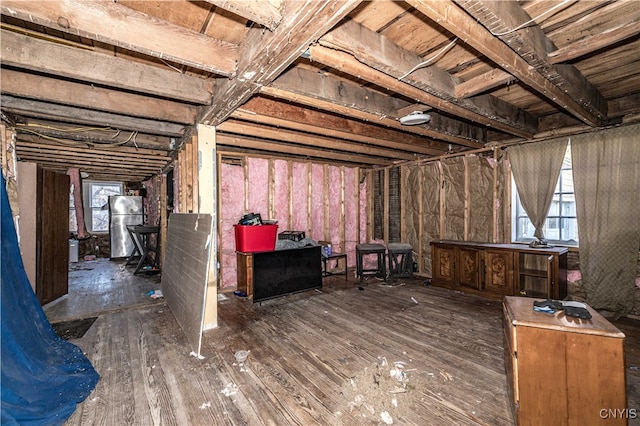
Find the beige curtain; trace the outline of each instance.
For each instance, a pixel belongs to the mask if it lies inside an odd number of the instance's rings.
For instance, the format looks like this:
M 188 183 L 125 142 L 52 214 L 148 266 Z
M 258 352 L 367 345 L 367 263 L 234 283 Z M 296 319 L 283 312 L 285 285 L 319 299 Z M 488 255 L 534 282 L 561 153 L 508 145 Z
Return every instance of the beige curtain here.
M 513 175 L 522 206 L 536 229 L 534 235 L 539 239 L 544 239 L 543 228 L 547 214 L 551 204 L 568 142 L 567 138 L 561 138 L 542 142 L 525 144 L 508 148 L 508 154 L 512 169 Z
M 632 310 L 634 302 L 634 288 L 640 239 L 640 124 L 572 137 L 572 162 L 577 213 L 580 251 L 580 268 L 587 301 L 594 308 L 611 312 L 617 317 L 624 315 Z

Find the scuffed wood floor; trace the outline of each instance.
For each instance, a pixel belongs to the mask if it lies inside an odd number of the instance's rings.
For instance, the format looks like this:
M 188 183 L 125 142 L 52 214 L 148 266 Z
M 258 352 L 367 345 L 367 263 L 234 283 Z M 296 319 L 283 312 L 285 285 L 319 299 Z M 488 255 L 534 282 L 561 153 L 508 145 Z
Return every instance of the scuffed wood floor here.
M 310 291 L 257 304 L 231 295 L 219 302 L 219 328 L 205 332 L 201 360 L 189 355 L 191 349 L 169 309 L 163 303 L 101 315 L 83 338 L 75 341 L 87 354 L 102 377 L 96 389 L 68 420 L 67 425 L 106 424 L 161 425 L 383 425 L 378 406 L 372 415 L 366 404 L 354 407 L 352 393 L 346 391 L 355 377 L 367 377 L 381 357 L 406 363 L 408 378 L 407 393 L 383 395 L 384 407 L 396 425 L 511 425 L 513 421 L 507 399 L 503 357 L 501 303 L 429 286 L 423 286 L 418 279 L 393 287 L 370 281 L 361 292 L 356 284 L 334 277 L 326 281 L 322 292 Z M 627 363 L 639 364 L 638 340 L 640 325 L 635 320 L 625 320 Z M 629 408 L 638 407 L 639 371 L 628 369 Z M 249 358 L 242 366 L 235 361 L 234 353 L 239 350 L 250 350 Z M 397 408 L 390 402 L 395 395 Z
M 160 275 L 133 275 L 135 265 L 125 266 L 126 261 L 122 259 L 114 260 L 100 258 L 93 261 L 81 261 L 77 263 L 70 263 L 69 274 L 69 294 L 42 307 L 50 323 L 86 318 L 137 306 L 147 305 L 156 302 L 147 295 L 148 291 L 160 289 Z

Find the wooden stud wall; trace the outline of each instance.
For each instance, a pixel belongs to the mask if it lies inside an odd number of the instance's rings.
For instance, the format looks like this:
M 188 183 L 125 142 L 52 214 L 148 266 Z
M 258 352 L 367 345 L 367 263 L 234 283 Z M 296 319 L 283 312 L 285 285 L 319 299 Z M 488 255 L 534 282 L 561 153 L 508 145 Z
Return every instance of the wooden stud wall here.
M 194 135 L 189 142 L 186 142 L 178 154 L 178 168 L 177 172 L 178 188 L 178 212 L 183 213 L 191 213 L 199 211 L 198 188 L 198 145 L 197 136 Z
M 510 240 L 511 230 L 511 169 L 507 160 L 504 166 L 505 173 L 504 192 L 503 199 L 498 200 L 498 183 L 500 175 L 500 166 L 498 162 L 501 156 L 500 148 L 495 148 L 493 155 L 495 163 L 493 170 L 492 196 L 493 216 L 493 221 L 491 229 L 491 242 L 502 243 L 501 239 Z M 406 215 L 406 197 L 407 191 L 415 191 L 420 200 L 418 216 L 418 240 L 423 240 L 423 235 L 423 185 L 418 188 L 402 188 L 401 197 L 401 215 L 403 222 L 401 226 L 401 240 L 407 231 L 404 222 Z M 472 177 L 468 165 L 468 156 L 474 154 L 466 154 L 463 159 L 465 168 L 464 173 L 464 239 L 468 240 L 470 233 L 470 204 L 471 200 L 470 185 Z M 440 193 L 439 239 L 445 238 L 446 214 L 445 208 L 447 204 L 442 160 L 456 155 L 450 155 L 435 159 L 429 160 L 438 162 Z M 373 215 L 374 195 L 373 191 L 369 191 L 367 199 L 367 240 L 371 240 L 373 233 Z M 389 221 L 388 206 L 389 193 L 388 182 L 388 167 L 385 174 L 384 195 L 385 215 L 384 219 L 385 231 L 385 241 L 387 241 Z M 366 179 L 368 188 L 373 188 L 373 170 L 366 170 Z M 415 250 L 420 260 L 429 253 L 423 253 L 422 247 L 416 247 Z M 479 153 L 487 150 L 478 150 Z M 501 233 L 501 224 L 504 228 Z M 418 262 L 420 266 L 423 262 Z
M 346 180 L 347 166 L 338 166 L 340 182 L 333 182 L 331 187 L 329 173 L 332 166 L 326 164 L 322 164 L 323 177 L 321 181 L 315 182 L 313 178 L 313 162 L 306 162 L 306 182 L 294 184 L 294 165 L 302 162 L 290 160 L 281 160 L 287 161 L 286 188 L 289 196 L 288 205 L 278 206 L 276 198 L 276 163 L 280 158 L 265 158 L 268 162 L 268 184 L 267 188 L 268 194 L 267 204 L 269 217 L 274 217 L 277 211 L 288 210 L 288 219 L 280 218 L 280 230 L 293 229 L 294 225 L 294 212 L 297 211 L 294 202 L 294 191 L 302 185 L 307 189 L 306 199 L 307 203 L 306 211 L 298 213 L 306 215 L 307 225 L 307 236 L 315 235 L 325 240 L 329 240 L 335 230 L 331 229 L 330 215 L 340 214 L 337 220 L 339 229 L 337 235 L 341 238 L 339 242 L 333 242 L 335 251 L 347 251 L 347 243 L 354 243 L 351 239 L 356 238 L 355 244 L 360 242 L 360 212 L 347 212 L 347 205 L 352 204 L 360 210 L 360 178 L 363 174 L 360 168 L 353 168 L 354 172 L 353 180 Z M 244 183 L 243 181 L 244 194 L 237 194 L 244 197 L 242 204 L 245 211 L 250 211 L 249 188 L 249 156 L 240 156 L 236 153 L 223 151 L 218 151 L 218 161 L 227 156 L 241 159 L 243 166 Z M 336 211 L 332 211 L 329 200 L 331 188 L 339 192 L 339 204 Z M 321 208 L 324 214 L 321 223 L 313 223 L 313 212 Z M 313 194 L 322 193 L 322 205 L 313 206 Z M 218 212 L 224 211 L 219 204 L 224 202 L 218 185 Z M 217 219 L 219 228 L 223 226 L 223 220 L 230 219 L 219 215 Z M 355 200 L 347 200 L 347 188 L 350 188 Z M 356 226 L 356 232 L 352 232 L 347 226 Z M 220 236 L 219 243 L 225 240 Z M 319 225 L 322 229 L 313 229 Z M 220 180 L 224 180 L 224 176 L 220 176 Z M 335 231 L 332 237 L 336 238 Z M 221 250 L 220 255 L 225 255 Z

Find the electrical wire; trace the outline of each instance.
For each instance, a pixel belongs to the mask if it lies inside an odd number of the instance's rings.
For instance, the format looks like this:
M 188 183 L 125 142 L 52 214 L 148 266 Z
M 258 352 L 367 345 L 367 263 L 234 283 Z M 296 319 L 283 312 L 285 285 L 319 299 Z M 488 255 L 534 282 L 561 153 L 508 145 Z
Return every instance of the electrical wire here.
M 68 140 L 48 135 L 32 129 L 30 127 L 42 128 L 51 130 L 55 130 L 63 132 L 69 132 L 104 131 L 112 131 L 115 129 L 107 128 L 92 128 L 82 127 L 74 129 L 67 129 L 57 128 L 53 126 L 47 126 L 36 124 L 26 124 L 18 123 L 16 126 L 21 128 L 22 131 L 26 132 L 57 143 L 68 146 L 74 146 L 83 145 L 94 149 L 97 145 L 101 148 L 107 148 L 121 146 L 133 140 L 136 148 L 139 148 L 134 138 L 138 135 L 138 131 L 132 131 L 130 135 L 125 140 L 112 143 L 101 143 L 74 141 Z M 112 138 L 117 137 L 121 130 L 116 129 L 116 133 Z
M 551 12 L 569 2 L 573 1 L 575 0 L 565 0 L 560 3 L 554 6 L 550 9 L 544 12 L 524 23 L 512 29 L 505 32 L 500 33 L 496 33 L 490 30 L 489 30 L 492 35 L 497 36 L 501 36 L 509 34 L 518 30 L 535 21 L 545 15 Z
M 450 49 L 454 45 L 458 39 L 457 37 L 447 45 L 433 56 L 430 58 L 418 64 L 409 71 L 402 76 L 397 79 L 401 80 L 418 69 L 423 67 L 430 63 Z

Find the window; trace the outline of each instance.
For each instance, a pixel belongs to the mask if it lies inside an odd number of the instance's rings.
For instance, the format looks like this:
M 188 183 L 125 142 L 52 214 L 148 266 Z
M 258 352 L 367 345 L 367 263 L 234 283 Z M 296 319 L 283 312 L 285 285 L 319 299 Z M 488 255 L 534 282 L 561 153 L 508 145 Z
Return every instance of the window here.
M 578 235 L 575 200 L 571 162 L 571 146 L 569 142 L 558 181 L 544 227 L 545 239 L 552 243 L 578 246 Z M 514 190 L 514 203 L 515 207 L 514 222 L 514 237 L 517 242 L 528 242 L 534 239 L 534 233 L 535 229 L 523 208 L 516 190 Z M 516 188 L 514 183 L 513 188 Z
M 74 200 L 74 184 L 70 184 L 69 211 L 69 231 L 73 233 L 79 232 L 78 230 L 75 205 Z
M 122 194 L 122 184 L 117 182 L 91 182 L 89 185 L 89 192 L 88 196 L 90 215 L 90 232 L 109 232 L 109 221 L 108 198 L 110 196 Z

